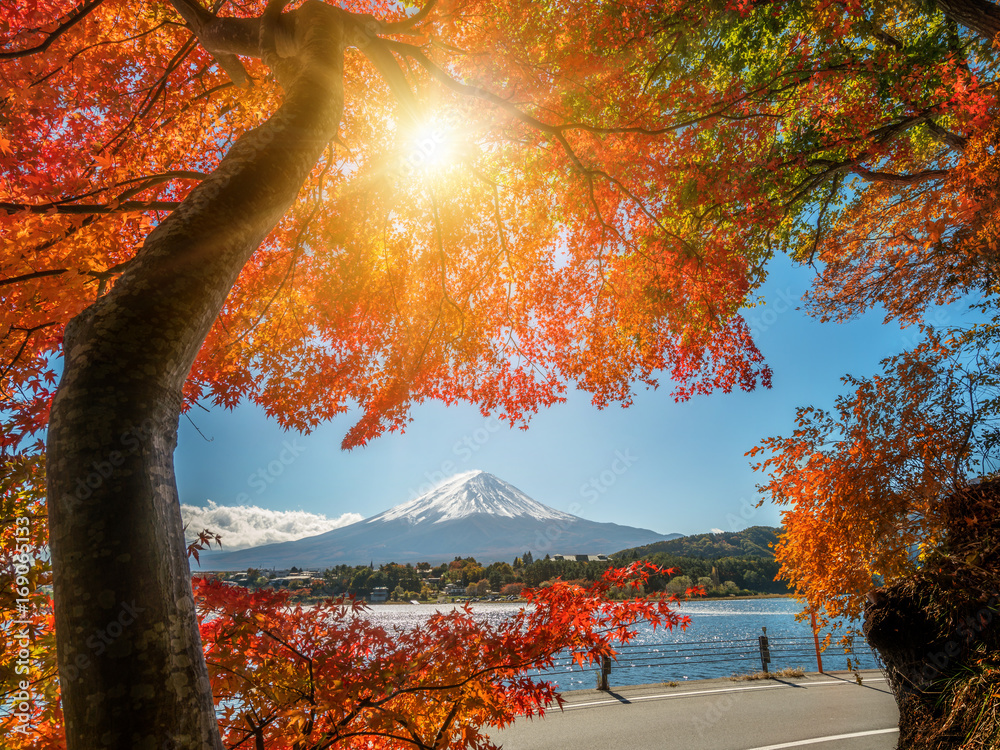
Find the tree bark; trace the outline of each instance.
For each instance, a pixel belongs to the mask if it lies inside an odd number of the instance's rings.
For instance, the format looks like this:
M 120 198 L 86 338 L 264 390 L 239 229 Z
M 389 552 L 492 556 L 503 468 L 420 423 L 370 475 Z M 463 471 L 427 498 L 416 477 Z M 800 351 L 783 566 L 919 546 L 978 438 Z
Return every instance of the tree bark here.
M 995 714 L 983 710 L 995 701 L 996 670 L 992 668 L 1000 653 L 1000 543 L 1000 480 L 987 480 L 939 499 L 934 511 L 945 538 L 935 547 L 924 550 L 924 562 L 916 572 L 871 592 L 864 614 L 864 633 L 872 647 L 878 651 L 900 711 L 900 747 L 909 750 L 943 750 L 950 748 L 995 747 L 1000 730 Z
M 283 17 L 281 46 L 261 50 L 286 90 L 285 102 L 265 124 L 241 136 L 215 170 L 150 235 L 114 288 L 68 324 L 64 344 L 64 371 L 52 409 L 48 438 L 48 496 L 59 672 L 68 749 L 190 750 L 222 747 L 195 614 L 173 465 L 184 380 L 241 269 L 292 203 L 305 179 L 338 129 L 343 103 L 343 13 L 314 1 Z M 254 26 L 242 20 L 242 32 Z
M 992 42 L 1000 32 L 1000 6 L 988 0 L 936 0 L 935 5 L 943 13 L 957 23 L 979 34 L 987 40 Z

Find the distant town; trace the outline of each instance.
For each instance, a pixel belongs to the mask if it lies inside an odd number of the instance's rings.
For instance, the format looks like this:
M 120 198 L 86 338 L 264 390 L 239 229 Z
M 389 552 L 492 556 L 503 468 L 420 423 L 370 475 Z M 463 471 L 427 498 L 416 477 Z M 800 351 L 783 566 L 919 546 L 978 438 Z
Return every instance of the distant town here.
M 689 589 L 698 588 L 706 597 L 724 597 L 789 594 L 785 581 L 775 580 L 778 570 L 770 546 L 777 537 L 777 529 L 756 526 L 741 532 L 697 535 L 613 553 L 548 554 L 537 560 L 529 550 L 509 562 L 494 562 L 484 566 L 473 557 L 460 557 L 435 565 L 430 562 L 339 565 L 320 570 L 291 567 L 287 569 L 249 568 L 245 570 L 202 573 L 230 585 L 256 589 L 266 588 L 289 591 L 294 601 L 311 601 L 340 596 L 352 596 L 373 603 L 397 602 L 429 603 L 459 600 L 482 601 L 516 601 L 526 588 L 546 587 L 557 579 L 585 585 L 599 578 L 608 567 L 642 559 L 671 570 L 669 575 L 652 576 L 647 587 L 651 592 L 664 590 L 682 597 Z

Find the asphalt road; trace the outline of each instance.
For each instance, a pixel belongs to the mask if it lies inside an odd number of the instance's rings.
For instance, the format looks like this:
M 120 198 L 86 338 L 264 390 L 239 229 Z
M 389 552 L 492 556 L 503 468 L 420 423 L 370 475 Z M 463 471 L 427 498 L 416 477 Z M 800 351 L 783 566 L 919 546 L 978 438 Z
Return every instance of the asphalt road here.
M 565 710 L 551 709 L 543 719 L 522 719 L 509 728 L 492 734 L 492 740 L 507 750 L 761 750 L 781 750 L 804 747 L 814 750 L 890 750 L 896 747 L 898 714 L 893 696 L 880 672 L 864 671 L 859 686 L 851 673 L 808 674 L 805 678 L 744 682 L 722 679 L 685 682 L 673 688 L 663 684 L 617 688 L 606 694 L 595 690 L 567 692 Z

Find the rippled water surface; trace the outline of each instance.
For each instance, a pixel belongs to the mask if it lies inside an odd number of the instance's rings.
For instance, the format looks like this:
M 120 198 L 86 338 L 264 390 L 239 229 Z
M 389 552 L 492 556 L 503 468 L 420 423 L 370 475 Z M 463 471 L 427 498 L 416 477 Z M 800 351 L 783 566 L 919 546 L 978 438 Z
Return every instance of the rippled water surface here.
M 633 644 L 622 649 L 617 663 L 612 665 L 611 686 L 721 677 L 760 671 L 758 638 L 765 627 L 769 642 L 772 670 L 795 666 L 813 672 L 817 667 L 810 623 L 794 620 L 801 606 L 792 598 L 740 600 L 708 600 L 679 603 L 679 612 L 691 619 L 687 629 L 664 630 L 641 627 Z M 387 626 L 410 627 L 422 622 L 436 611 L 448 611 L 452 605 L 402 605 L 386 604 L 373 606 L 368 616 Z M 546 675 L 563 690 L 594 687 L 596 680 L 596 670 L 570 670 L 560 663 Z M 495 622 L 509 616 L 519 605 L 495 603 L 477 603 L 472 605 L 474 616 Z M 827 671 L 847 669 L 847 658 L 840 646 L 832 645 L 823 655 L 823 667 Z M 863 669 L 877 666 L 866 644 L 859 637 L 857 657 Z

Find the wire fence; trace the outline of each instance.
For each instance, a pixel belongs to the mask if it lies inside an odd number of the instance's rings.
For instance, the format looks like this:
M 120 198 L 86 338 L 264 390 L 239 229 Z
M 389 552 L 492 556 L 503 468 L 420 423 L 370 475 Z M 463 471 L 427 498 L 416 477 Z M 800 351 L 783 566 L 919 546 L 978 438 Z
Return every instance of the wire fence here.
M 695 678 L 727 676 L 765 671 L 773 672 L 787 668 L 797 668 L 806 671 L 820 671 L 813 637 L 770 637 L 764 636 L 723 641 L 689 641 L 681 643 L 641 644 L 620 646 L 615 660 L 604 665 L 605 683 L 612 681 L 618 684 L 635 684 L 672 679 L 687 679 L 693 673 Z M 834 644 L 821 654 L 827 669 L 842 659 L 846 667 L 849 659 L 862 668 L 878 667 L 877 657 L 865 641 L 860 641 L 849 654 Z M 571 653 L 558 658 L 553 666 L 539 675 L 564 683 L 569 676 L 583 677 L 596 675 L 601 683 L 601 665 L 589 665 L 582 667 L 574 662 Z

